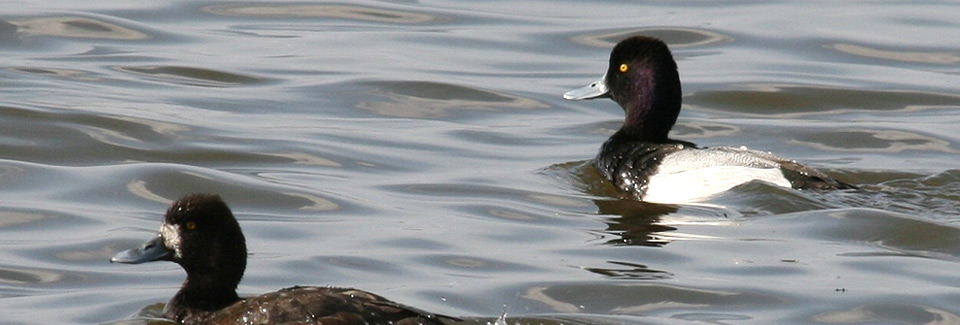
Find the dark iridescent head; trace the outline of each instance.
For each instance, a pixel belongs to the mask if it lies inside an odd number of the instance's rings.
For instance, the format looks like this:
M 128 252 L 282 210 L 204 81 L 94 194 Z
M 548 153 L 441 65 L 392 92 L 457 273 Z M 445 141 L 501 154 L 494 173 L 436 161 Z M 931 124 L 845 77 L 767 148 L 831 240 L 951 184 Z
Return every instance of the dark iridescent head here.
M 677 66 L 667 45 L 659 39 L 645 36 L 634 36 L 619 42 L 612 50 L 607 71 L 602 79 L 585 87 L 567 92 L 563 97 L 568 100 L 579 100 L 608 97 L 614 100 L 625 110 L 626 116 L 625 122 L 621 131 L 633 134 L 641 140 L 654 141 L 666 141 L 669 131 L 675 123 L 680 110 L 682 93 Z
M 239 283 L 245 270 L 247 255 L 244 236 L 237 221 L 228 207 L 217 195 L 201 194 L 192 194 L 179 199 L 168 209 L 158 235 L 151 240 L 136 248 L 121 252 L 112 258 L 111 262 L 134 264 L 164 260 L 176 262 L 186 271 L 188 277 L 181 292 L 218 293 L 216 306 L 235 301 L 235 288 Z

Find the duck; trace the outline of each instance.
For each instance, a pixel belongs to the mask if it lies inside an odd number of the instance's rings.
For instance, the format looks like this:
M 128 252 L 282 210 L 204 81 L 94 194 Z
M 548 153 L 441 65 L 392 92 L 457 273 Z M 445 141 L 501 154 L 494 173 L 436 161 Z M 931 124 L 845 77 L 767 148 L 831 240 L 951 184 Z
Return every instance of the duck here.
M 164 307 L 163 317 L 184 324 L 344 324 L 423 324 L 436 325 L 460 321 L 456 318 L 427 312 L 399 304 L 376 294 L 352 288 L 309 286 L 295 286 L 249 298 L 239 298 L 236 289 L 246 268 L 247 254 L 245 239 L 239 224 L 230 209 L 217 194 L 191 194 L 174 201 L 166 213 L 158 234 L 140 246 L 120 252 L 109 260 L 113 263 L 136 264 L 157 261 L 171 261 L 181 266 L 186 272 L 186 279 L 179 290 Z
M 626 38 L 616 44 L 611 52 L 607 71 L 597 82 L 563 93 L 563 99 L 571 101 L 608 98 L 619 104 L 626 114 L 623 124 L 601 147 L 593 162 L 599 173 L 629 197 L 650 203 L 684 203 L 705 201 L 738 185 L 760 180 L 781 187 L 824 190 L 857 188 L 853 185 L 835 179 L 816 169 L 768 152 L 748 149 L 744 147 L 699 147 L 690 142 L 672 139 L 668 135 L 678 118 L 682 102 L 681 83 L 677 65 L 667 44 L 659 38 L 639 35 Z

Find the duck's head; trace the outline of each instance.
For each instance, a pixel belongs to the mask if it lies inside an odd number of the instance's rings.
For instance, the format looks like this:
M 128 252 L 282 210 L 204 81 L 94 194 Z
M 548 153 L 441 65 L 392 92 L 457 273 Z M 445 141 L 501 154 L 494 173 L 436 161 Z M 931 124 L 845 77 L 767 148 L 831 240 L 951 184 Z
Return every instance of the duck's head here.
M 247 255 L 244 237 L 237 221 L 228 207 L 217 195 L 193 194 L 184 197 L 173 203 L 166 213 L 164 221 L 157 236 L 136 248 L 121 252 L 112 257 L 110 262 L 133 264 L 156 261 L 172 261 L 180 265 L 188 274 L 184 289 L 209 290 L 234 290 L 241 279 L 245 269 Z
M 680 110 L 682 93 L 677 66 L 669 49 L 664 42 L 656 38 L 644 36 L 634 36 L 621 41 L 613 48 L 606 73 L 600 80 L 587 86 L 567 92 L 562 96 L 568 100 L 581 100 L 599 98 L 610 98 L 616 102 L 625 110 L 626 116 L 622 131 L 635 134 L 643 140 L 658 141 L 666 140 L 669 131 L 675 123 Z

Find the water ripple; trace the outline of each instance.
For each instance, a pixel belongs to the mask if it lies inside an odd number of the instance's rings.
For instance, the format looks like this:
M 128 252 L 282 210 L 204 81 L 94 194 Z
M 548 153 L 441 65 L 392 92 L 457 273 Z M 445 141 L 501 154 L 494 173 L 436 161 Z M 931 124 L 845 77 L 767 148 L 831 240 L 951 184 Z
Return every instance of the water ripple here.
M 377 101 L 366 99 L 357 103 L 355 107 L 385 116 L 396 117 L 423 118 L 437 118 L 444 117 L 457 110 L 478 111 L 498 111 L 504 108 L 525 109 L 541 109 L 549 106 L 535 100 L 469 87 L 433 82 L 399 81 L 374 81 L 362 83 L 363 87 L 368 88 L 367 97 L 379 97 L 384 99 Z
M 608 49 L 613 47 L 619 41 L 635 35 L 643 35 L 656 37 L 661 39 L 668 43 L 671 48 L 698 47 L 731 41 L 732 37 L 713 31 L 703 29 L 687 28 L 665 28 L 643 28 L 627 30 L 604 31 L 597 34 L 575 36 L 572 40 L 576 43 L 588 46 Z
M 183 279 L 183 271 L 169 262 L 124 267 L 108 263 L 108 256 L 153 235 L 170 200 L 191 192 L 217 192 L 230 204 L 243 226 L 251 254 L 240 294 L 253 295 L 297 284 L 359 287 L 425 310 L 471 318 L 482 325 L 507 311 L 506 323 L 583 324 L 671 323 L 956 322 L 960 282 L 958 135 L 960 99 L 955 4 L 898 2 L 643 2 L 608 1 L 440 2 L 394 1 L 331 2 L 199 1 L 150 3 L 114 1 L 75 2 L 38 0 L 17 2 L 0 13 L 0 46 L 5 50 L 0 75 L 0 262 L 0 324 L 143 324 L 153 322 Z M 672 46 L 684 81 L 685 106 L 673 135 L 705 146 L 744 145 L 807 163 L 862 187 L 851 191 L 797 191 L 758 182 L 740 186 L 704 205 L 655 205 L 624 199 L 587 161 L 622 122 L 623 112 L 611 101 L 565 102 L 558 94 L 600 76 L 614 42 L 634 34 L 662 37 Z
M 18 27 L 17 32 L 25 35 L 36 36 L 51 36 L 81 38 L 90 38 L 120 40 L 143 40 L 151 38 L 148 34 L 132 29 L 124 27 L 108 22 L 86 17 L 68 16 L 61 17 L 46 17 L 11 20 L 10 23 Z
M 53 283 L 62 281 L 68 277 L 66 274 L 56 271 L 50 270 L 19 268 L 13 268 L 0 266 L 0 283 L 10 285 L 23 285 L 30 284 Z
M 949 65 L 960 63 L 960 53 L 940 52 L 921 52 L 902 50 L 898 51 L 892 50 L 882 50 L 860 45 L 836 43 L 829 47 L 844 53 L 866 57 L 900 61 L 905 62 L 910 62 Z
M 151 78 L 158 81 L 163 81 L 177 84 L 208 87 L 231 87 L 243 85 L 252 85 L 264 83 L 268 79 L 252 76 L 201 68 L 172 66 L 122 66 L 116 68 L 117 70 Z
M 218 15 L 246 17 L 291 18 L 336 18 L 396 24 L 418 24 L 433 23 L 445 20 L 444 18 L 430 14 L 382 8 L 348 5 L 320 4 L 273 4 L 271 5 L 220 5 L 204 7 L 204 11 Z

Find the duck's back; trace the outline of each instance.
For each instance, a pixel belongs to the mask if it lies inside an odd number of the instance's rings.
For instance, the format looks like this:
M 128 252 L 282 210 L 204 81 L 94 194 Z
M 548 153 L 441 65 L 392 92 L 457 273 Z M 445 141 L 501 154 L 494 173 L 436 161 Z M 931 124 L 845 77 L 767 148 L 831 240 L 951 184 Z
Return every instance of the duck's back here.
M 435 315 L 398 304 L 380 296 L 364 291 L 347 288 L 321 287 L 292 287 L 243 300 L 216 312 L 194 314 L 183 320 L 187 324 L 347 324 L 443 324 L 441 318 L 456 320 L 445 316 Z

